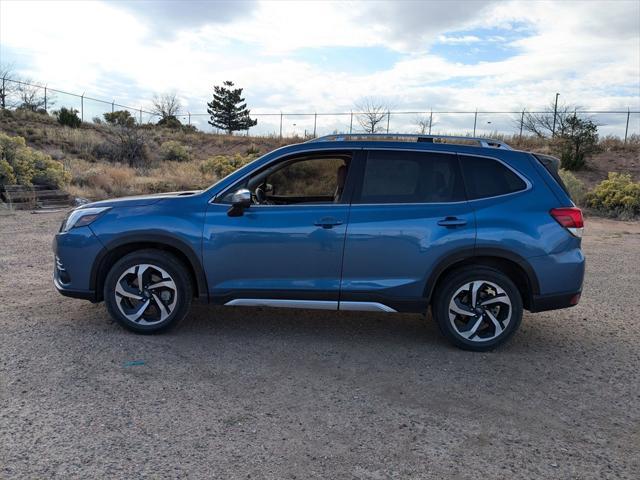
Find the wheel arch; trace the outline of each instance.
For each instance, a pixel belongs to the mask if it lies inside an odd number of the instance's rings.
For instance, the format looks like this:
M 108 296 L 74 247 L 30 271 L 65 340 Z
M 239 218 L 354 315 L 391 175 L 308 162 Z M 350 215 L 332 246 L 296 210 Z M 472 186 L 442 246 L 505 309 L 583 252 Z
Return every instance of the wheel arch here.
M 116 261 L 126 255 L 135 251 L 149 249 L 164 251 L 172 254 L 184 265 L 191 280 L 193 288 L 194 297 L 208 300 L 208 291 L 206 277 L 198 256 L 186 242 L 170 237 L 153 234 L 153 236 L 141 235 L 126 236 L 108 244 L 92 265 L 91 280 L 91 289 L 95 290 L 96 301 L 103 301 L 103 294 L 104 282 L 109 271 Z
M 498 269 L 508 276 L 516 285 L 521 295 L 524 308 L 528 310 L 532 308 L 534 296 L 539 294 L 539 286 L 538 279 L 532 267 L 525 259 L 514 253 L 506 250 L 491 248 L 471 249 L 458 252 L 439 262 L 427 281 L 425 289 L 425 297 L 429 303 L 438 284 L 448 274 L 456 270 L 473 265 L 481 265 Z

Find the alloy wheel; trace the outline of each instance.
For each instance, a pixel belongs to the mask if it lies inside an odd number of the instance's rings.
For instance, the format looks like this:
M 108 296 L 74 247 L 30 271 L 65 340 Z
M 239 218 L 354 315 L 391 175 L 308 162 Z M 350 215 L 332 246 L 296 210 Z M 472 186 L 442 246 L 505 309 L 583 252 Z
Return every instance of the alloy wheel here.
M 160 323 L 167 319 L 172 313 L 176 305 L 178 292 L 175 282 L 167 272 L 160 267 L 150 264 L 139 264 L 131 267 L 121 274 L 116 284 L 115 293 L 116 304 L 124 317 L 135 324 L 148 326 Z
M 449 320 L 456 333 L 466 340 L 480 343 L 492 340 L 500 336 L 508 326 L 512 315 L 512 306 L 510 298 L 503 288 L 493 282 L 484 280 L 476 280 L 465 284 L 456 290 L 449 304 Z

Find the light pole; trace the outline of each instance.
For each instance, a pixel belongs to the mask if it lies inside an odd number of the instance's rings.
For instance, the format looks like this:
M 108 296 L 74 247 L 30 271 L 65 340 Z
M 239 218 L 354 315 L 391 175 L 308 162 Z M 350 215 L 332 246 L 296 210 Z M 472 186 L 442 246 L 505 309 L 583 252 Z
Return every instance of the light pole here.
M 560 93 L 556 93 L 555 99 L 554 110 L 553 122 L 552 131 L 552 137 L 556 136 L 555 135 L 556 120 L 557 114 L 558 96 L 559 98 Z

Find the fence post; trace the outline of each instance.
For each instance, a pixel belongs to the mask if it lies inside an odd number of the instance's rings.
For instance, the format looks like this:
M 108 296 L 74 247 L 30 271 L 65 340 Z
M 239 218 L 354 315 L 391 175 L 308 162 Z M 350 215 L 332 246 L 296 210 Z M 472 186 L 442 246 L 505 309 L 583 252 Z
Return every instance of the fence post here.
M 0 97 L 1 101 L 1 105 L 2 109 L 5 109 L 6 107 L 5 99 L 6 95 L 5 83 L 6 81 L 6 74 L 5 74 L 2 79 L 2 91 Z
M 316 138 L 317 126 L 317 111 L 314 115 L 314 122 L 313 137 Z
M 112 102 L 111 107 L 112 105 L 111 113 L 114 113 L 114 105 L 115 101 L 113 98 Z
M 473 134 L 474 138 L 476 136 L 476 132 L 477 118 L 477 113 L 478 115 L 477 109 L 476 109 L 474 117 L 474 121 Z
M 84 91 L 81 97 L 81 122 L 84 122 L 84 93 L 85 93 Z
M 522 139 L 523 131 L 523 126 L 525 110 L 524 108 L 521 115 L 520 130 L 519 138 Z
M 559 93 L 556 93 L 554 108 L 554 112 L 552 130 L 552 138 L 555 137 L 555 132 L 557 113 L 557 108 Z
M 44 89 L 44 108 L 46 113 L 48 113 L 47 110 L 47 86 L 45 86 Z
M 628 143 L 627 142 L 628 129 L 629 125 L 630 113 L 630 108 L 628 107 L 627 117 L 625 131 L 624 144 Z
M 390 117 L 390 111 L 388 111 L 387 116 L 387 125 L 386 132 L 388 135 L 389 131 Z
M 190 127 L 191 123 L 191 114 L 192 113 L 188 112 L 188 124 Z M 247 136 L 248 134 L 249 128 L 248 130 L 247 128 Z
M 350 116 L 350 125 L 349 134 L 352 134 L 353 120 L 353 111 L 351 111 Z
M 431 135 L 432 131 L 432 123 L 433 115 L 433 111 L 432 109 L 430 113 L 429 128 L 429 135 Z
M 142 122 L 142 109 L 140 106 L 139 111 L 139 123 L 141 126 Z
M 282 139 L 282 135 L 283 121 L 283 115 L 281 111 L 280 116 L 280 132 L 279 136 L 281 140 Z

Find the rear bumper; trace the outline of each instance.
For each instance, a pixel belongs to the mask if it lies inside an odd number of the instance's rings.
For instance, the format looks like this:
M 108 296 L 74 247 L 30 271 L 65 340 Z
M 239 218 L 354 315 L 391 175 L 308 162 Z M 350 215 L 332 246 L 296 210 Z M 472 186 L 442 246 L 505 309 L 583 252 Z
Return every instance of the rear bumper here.
M 530 311 L 533 312 L 537 312 L 560 309 L 572 307 L 578 304 L 581 295 L 581 291 L 549 295 L 533 295 Z

